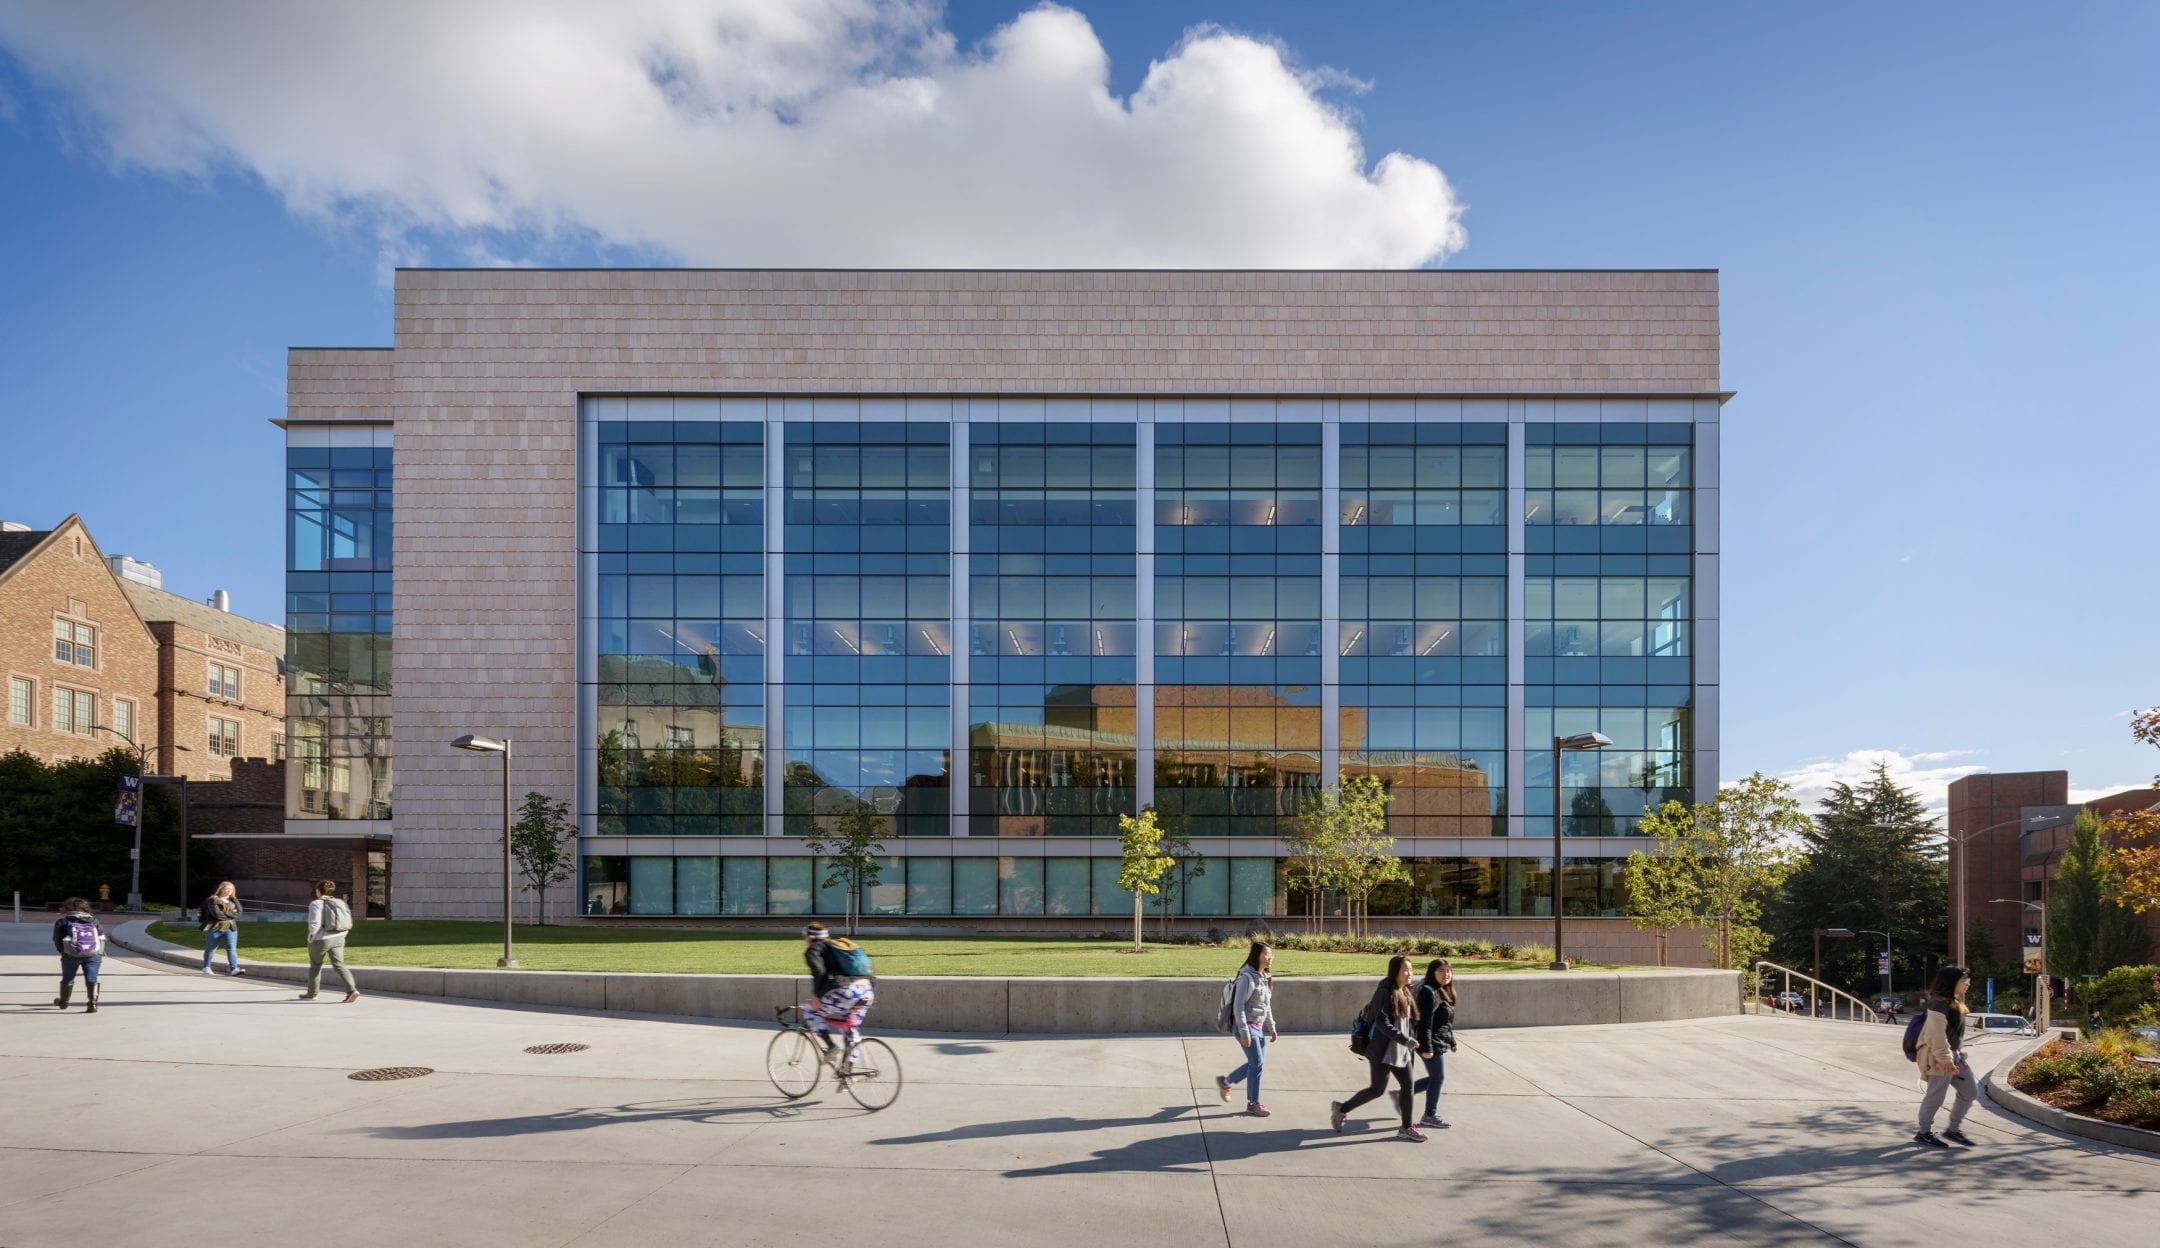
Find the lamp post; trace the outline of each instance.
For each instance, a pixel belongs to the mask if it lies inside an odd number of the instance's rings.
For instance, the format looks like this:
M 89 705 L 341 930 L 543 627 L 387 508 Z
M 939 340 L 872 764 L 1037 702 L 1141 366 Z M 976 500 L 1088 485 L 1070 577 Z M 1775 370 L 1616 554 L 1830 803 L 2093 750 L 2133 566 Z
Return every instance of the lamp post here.
M 1858 935 L 1880 935 L 1885 941 L 1883 969 L 1883 988 L 1885 997 L 1894 995 L 1892 980 L 1892 964 L 1890 960 L 1892 952 L 1892 937 L 1887 931 L 1874 931 L 1866 929 L 1853 929 Z
M 1850 938 L 1855 934 L 1851 929 L 1841 928 L 1814 928 L 1813 933 L 1813 964 L 1810 978 L 1820 982 L 1821 942 L 1825 936 L 1835 939 Z M 1815 984 L 1810 984 L 1810 1005 L 1812 1014 L 1814 1007 Z
M 2001 822 L 1960 834 L 1945 832 L 1946 840 L 1958 846 L 1952 898 L 1950 945 L 1952 964 L 1963 966 L 1968 965 L 1966 958 L 1966 929 L 1969 923 L 1965 914 L 1966 861 L 1969 856 L 1970 842 L 1981 835 L 2007 827 L 2018 826 L 2023 832 L 2061 825 L 2071 817 L 2057 814 L 2026 817 Z
M 1564 953 L 1564 886 L 1561 795 L 1561 760 L 1565 752 L 1601 749 L 1614 743 L 1610 738 L 1596 731 L 1553 738 L 1553 827 L 1552 904 L 1554 927 L 1554 959 L 1548 969 L 1562 971 L 1570 969 Z
M 2035 999 L 2035 1031 L 2045 1032 L 2051 1024 L 2051 994 L 2046 985 L 2047 976 L 2045 970 L 2046 928 L 2045 924 L 2046 904 L 2044 900 L 2036 902 L 2019 899 L 1990 899 L 1990 904 L 2013 904 L 2038 912 L 2042 943 L 2041 969 L 2035 975 L 2034 995 Z
M 456 748 L 478 752 L 493 752 L 501 755 L 502 817 L 502 905 L 503 951 L 498 967 L 514 968 L 519 965 L 514 958 L 512 924 L 512 866 L 510 824 L 510 771 L 512 751 L 512 740 L 466 734 L 458 737 L 451 744 Z
M 150 748 L 147 744 L 138 743 L 130 736 L 114 728 L 101 724 L 92 724 L 92 731 L 109 733 L 124 742 L 136 756 L 138 766 L 136 777 L 138 784 L 138 795 L 134 815 L 134 844 L 131 861 L 131 881 L 125 904 L 130 912 L 138 912 L 141 908 L 140 872 L 143 824 L 140 787 L 147 776 L 147 754 Z

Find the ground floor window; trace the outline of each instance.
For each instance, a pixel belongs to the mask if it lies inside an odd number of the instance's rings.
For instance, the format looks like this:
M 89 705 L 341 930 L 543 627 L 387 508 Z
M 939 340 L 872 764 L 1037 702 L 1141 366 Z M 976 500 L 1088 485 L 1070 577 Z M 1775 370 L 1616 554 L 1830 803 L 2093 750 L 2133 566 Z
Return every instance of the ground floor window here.
M 865 884 L 858 911 L 871 917 L 1130 917 L 1133 896 L 1118 886 L 1119 861 L 1109 856 L 885 857 L 874 884 Z M 759 857 L 594 855 L 584 858 L 581 908 L 584 915 L 735 916 L 838 914 L 845 910 L 846 889 L 828 860 L 804 856 Z M 1410 880 L 1383 886 L 1368 901 L 1374 917 L 1534 917 L 1551 915 L 1552 869 L 1550 857 L 1465 857 L 1409 859 Z M 1175 867 L 1161 899 L 1150 899 L 1147 913 L 1229 918 L 1302 916 L 1312 912 L 1312 899 L 1291 886 L 1281 860 L 1257 857 L 1195 858 Z M 1569 858 L 1564 861 L 1565 913 L 1585 917 L 1618 915 L 1619 858 Z M 1342 900 L 1331 894 L 1318 900 L 1321 914 L 1339 915 Z

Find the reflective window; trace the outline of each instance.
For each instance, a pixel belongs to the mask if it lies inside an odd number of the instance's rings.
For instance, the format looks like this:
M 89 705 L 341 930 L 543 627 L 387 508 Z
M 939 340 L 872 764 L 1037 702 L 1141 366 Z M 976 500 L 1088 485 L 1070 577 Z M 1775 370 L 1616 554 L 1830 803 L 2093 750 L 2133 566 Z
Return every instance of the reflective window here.
M 386 447 L 291 447 L 287 448 L 286 635 L 288 753 L 286 815 L 294 819 L 388 819 L 392 815 L 390 716 L 392 633 L 393 450 Z

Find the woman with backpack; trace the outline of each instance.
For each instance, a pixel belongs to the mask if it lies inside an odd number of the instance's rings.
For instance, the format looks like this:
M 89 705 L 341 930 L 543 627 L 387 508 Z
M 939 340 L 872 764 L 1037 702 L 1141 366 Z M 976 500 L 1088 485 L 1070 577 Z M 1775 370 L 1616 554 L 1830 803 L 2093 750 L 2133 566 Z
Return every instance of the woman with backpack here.
M 806 1003 L 805 1020 L 831 1050 L 830 1029 L 843 1032 L 848 1048 L 847 1060 L 853 1062 L 856 1038 L 875 998 L 868 954 L 850 940 L 832 937 L 825 923 L 814 920 L 804 928 L 804 960 L 811 977 L 816 1001 Z
M 298 999 L 311 1000 L 317 998 L 324 964 L 326 958 L 344 984 L 346 991 L 343 1003 L 351 1003 L 359 999 L 356 983 L 344 960 L 346 940 L 352 926 L 352 915 L 346 903 L 335 896 L 336 882 L 324 878 L 316 883 L 313 898 L 307 912 L 307 941 L 309 969 L 305 990 Z
M 1960 966 L 1943 966 L 1935 975 L 1912 1054 L 1926 1089 L 1919 1108 L 1916 1143 L 1941 1149 L 1951 1143 L 1969 1147 L 1975 1143 L 1959 1129 L 1975 1099 L 1975 1081 L 1961 1049 L 1966 1007 L 1962 999 L 1970 984 L 1969 972 Z M 1939 1136 L 1932 1130 L 1934 1118 L 1947 1094 L 1955 1094 L 1947 1129 Z
M 1449 1125 L 1436 1113 L 1444 1079 L 1444 1056 L 1457 1048 L 1453 1030 L 1456 996 L 1450 963 L 1444 959 L 1434 959 L 1429 964 L 1414 996 L 1418 1016 L 1417 1039 L 1425 1074 L 1412 1085 L 1412 1093 L 1425 1093 L 1424 1111 L 1419 1126 L 1444 1128 Z
M 69 1004 L 77 974 L 81 973 L 85 982 L 85 1010 L 93 1013 L 98 1011 L 99 985 L 98 979 L 105 947 L 105 934 L 95 918 L 89 902 L 84 898 L 68 898 L 62 905 L 63 912 L 53 927 L 53 943 L 61 958 L 62 976 L 58 995 L 52 1004 L 65 1011 Z
M 1416 1047 L 1417 1006 L 1411 989 L 1412 963 L 1405 955 L 1392 958 L 1387 972 L 1360 1017 L 1367 1024 L 1365 1053 L 1370 1069 L 1370 1085 L 1345 1101 L 1331 1103 L 1331 1127 L 1339 1134 L 1349 1112 L 1382 1095 L 1390 1076 L 1399 1084 L 1395 1097 L 1400 1113 L 1400 1127 L 1395 1138 L 1408 1142 L 1425 1142 L 1426 1136 L 1411 1123 L 1410 1062 Z
M 1243 1079 L 1247 1087 L 1246 1114 L 1262 1118 L 1270 1115 L 1260 1098 L 1266 1047 L 1277 1035 L 1272 1010 L 1271 977 L 1272 949 L 1266 942 L 1254 941 L 1233 983 L 1231 1011 L 1233 1033 L 1245 1054 L 1244 1064 L 1227 1076 L 1218 1076 L 1215 1081 L 1221 1098 L 1228 1102 L 1234 1085 Z
M 237 960 L 238 921 L 243 910 L 237 898 L 235 885 L 229 880 L 220 883 L 204 903 L 201 912 L 201 921 L 205 939 L 202 973 L 215 974 L 212 957 L 219 946 L 223 945 L 230 975 L 245 975 Z

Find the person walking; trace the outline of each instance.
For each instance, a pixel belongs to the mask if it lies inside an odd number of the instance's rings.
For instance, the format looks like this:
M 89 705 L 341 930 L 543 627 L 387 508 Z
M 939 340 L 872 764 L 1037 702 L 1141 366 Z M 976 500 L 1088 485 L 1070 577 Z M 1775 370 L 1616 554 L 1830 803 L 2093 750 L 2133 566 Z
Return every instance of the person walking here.
M 1233 987 L 1232 1010 L 1234 1033 L 1246 1057 L 1243 1064 L 1227 1076 L 1218 1076 L 1215 1081 L 1222 1100 L 1229 1101 L 1234 1085 L 1243 1079 L 1247 1090 L 1246 1114 L 1257 1117 L 1270 1116 L 1260 1097 L 1266 1047 L 1277 1035 L 1272 1009 L 1271 978 L 1272 947 L 1264 942 L 1254 941 L 1238 973 Z
M 94 916 L 90 902 L 82 897 L 68 898 L 62 905 L 63 913 L 53 926 L 53 943 L 61 958 L 62 976 L 58 995 L 54 1000 L 55 1007 L 65 1010 L 70 1002 L 76 977 L 81 974 L 85 983 L 85 1012 L 92 1013 L 99 1011 L 99 977 L 106 940 L 105 933 Z
M 1415 993 L 1417 1020 L 1416 1039 L 1425 1074 L 1412 1085 L 1412 1095 L 1422 1092 L 1425 1096 L 1424 1111 L 1419 1123 L 1423 1127 L 1444 1128 L 1449 1125 L 1437 1112 L 1444 1079 L 1445 1054 L 1457 1048 L 1453 1028 L 1457 997 L 1450 964 L 1446 959 L 1433 959 Z
M 1331 1127 L 1340 1134 L 1349 1113 L 1382 1094 L 1390 1077 L 1399 1085 L 1394 1097 L 1400 1113 L 1400 1127 L 1395 1138 L 1409 1142 L 1425 1142 L 1427 1137 L 1411 1123 L 1410 1062 L 1416 1047 L 1417 1008 L 1411 987 L 1412 967 L 1410 958 L 1400 955 L 1391 960 L 1387 975 L 1381 980 L 1362 1015 L 1369 1027 L 1366 1054 L 1370 1069 L 1370 1085 L 1344 1101 L 1331 1102 Z
M 298 998 L 311 1001 L 317 997 L 326 958 L 344 984 L 346 993 L 342 1003 L 352 1003 L 360 998 L 356 983 L 344 960 L 344 949 L 353 922 L 348 904 L 334 895 L 337 887 L 335 881 L 325 879 L 317 881 L 307 913 L 307 937 L 309 968 L 305 991 Z
M 230 881 L 224 881 L 217 886 L 203 904 L 200 916 L 205 939 L 202 973 L 214 975 L 213 960 L 215 950 L 223 945 L 230 975 L 245 975 L 237 960 L 238 922 L 242 912 L 241 904 L 237 898 L 235 885 Z
M 1926 1089 L 1919 1107 L 1916 1143 L 1941 1149 L 1951 1143 L 1969 1147 L 1975 1143 L 1959 1129 L 1976 1098 L 1974 1077 L 1961 1050 L 1966 1008 L 1963 998 L 1971 983 L 1967 969 L 1955 965 L 1940 967 L 1932 983 L 1924 1020 L 1915 1050 L 1915 1060 Z M 1933 1121 L 1947 1094 L 1954 1096 L 1947 1129 L 1939 1136 L 1933 1130 Z

